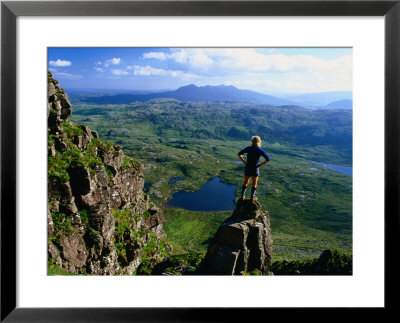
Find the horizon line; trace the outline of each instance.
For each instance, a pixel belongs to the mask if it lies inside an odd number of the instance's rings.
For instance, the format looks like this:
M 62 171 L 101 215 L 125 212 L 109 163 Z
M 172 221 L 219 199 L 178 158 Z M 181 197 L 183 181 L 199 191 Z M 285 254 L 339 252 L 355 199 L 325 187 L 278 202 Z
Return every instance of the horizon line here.
M 130 92 L 128 91 L 145 92 L 155 92 L 174 91 L 179 89 L 183 87 L 191 86 L 192 85 L 198 88 L 205 87 L 222 87 L 220 86 L 229 87 L 233 87 L 239 90 L 245 90 L 267 95 L 276 94 L 285 94 L 283 95 L 292 94 L 296 95 L 307 94 L 332 93 L 333 92 L 353 92 L 353 90 L 333 90 L 321 91 L 291 92 L 280 91 L 262 92 L 244 88 L 240 88 L 232 84 L 228 85 L 224 84 L 216 85 L 198 85 L 191 83 L 176 88 L 154 89 L 139 89 L 117 88 L 101 88 L 79 87 L 65 87 L 65 89 L 76 90 L 100 90 L 119 91 Z

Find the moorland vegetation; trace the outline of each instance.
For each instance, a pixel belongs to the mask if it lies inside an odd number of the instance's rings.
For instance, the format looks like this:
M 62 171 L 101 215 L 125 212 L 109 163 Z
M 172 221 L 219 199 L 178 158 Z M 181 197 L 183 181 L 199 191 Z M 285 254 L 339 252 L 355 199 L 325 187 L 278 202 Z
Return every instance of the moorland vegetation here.
M 237 151 L 248 145 L 251 136 L 257 134 L 263 139 L 263 147 L 271 158 L 271 162 L 262 169 L 257 194 L 259 202 L 270 212 L 274 244 L 273 261 L 298 261 L 318 258 L 324 249 L 337 248 L 348 253 L 352 251 L 352 177 L 312 163 L 316 161 L 346 166 L 352 166 L 352 110 L 311 110 L 296 106 L 275 106 L 243 102 L 187 102 L 162 98 L 127 104 L 87 104 L 81 95 L 74 98 L 74 113 L 71 120 L 88 126 L 97 131 L 100 137 L 122 146 L 126 155 L 133 157 L 145 165 L 145 187 L 152 201 L 158 205 L 163 205 L 175 191 L 196 191 L 210 179 L 219 176 L 223 182 L 238 186 L 236 199 L 240 193 L 243 166 L 237 163 Z M 166 208 L 164 228 L 175 254 L 188 254 L 192 260 L 194 254 L 204 254 L 212 237 L 221 223 L 229 216 L 230 211 L 210 212 L 199 212 Z M 171 178 L 185 178 L 171 183 Z

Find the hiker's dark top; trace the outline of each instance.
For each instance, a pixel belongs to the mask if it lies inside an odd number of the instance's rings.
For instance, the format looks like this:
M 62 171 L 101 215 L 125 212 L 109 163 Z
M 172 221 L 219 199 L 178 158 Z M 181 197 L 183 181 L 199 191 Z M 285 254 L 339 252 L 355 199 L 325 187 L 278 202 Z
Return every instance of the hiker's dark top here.
M 242 155 L 246 153 L 247 153 L 247 164 L 250 166 L 256 166 L 259 162 L 259 157 L 262 156 L 267 160 L 270 161 L 270 157 L 268 156 L 264 150 L 257 146 L 248 146 L 239 152 L 238 155 Z

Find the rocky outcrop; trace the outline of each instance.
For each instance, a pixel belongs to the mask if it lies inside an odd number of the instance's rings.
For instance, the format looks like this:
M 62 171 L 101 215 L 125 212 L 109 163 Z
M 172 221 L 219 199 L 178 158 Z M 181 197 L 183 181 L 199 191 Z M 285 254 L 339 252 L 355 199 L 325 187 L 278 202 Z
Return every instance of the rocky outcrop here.
M 114 275 L 119 274 L 130 275 L 142 265 L 153 265 L 165 255 L 168 249 L 163 228 L 163 214 L 157 207 L 152 206 L 144 192 L 143 165 L 124 154 L 120 146 L 101 140 L 96 132 L 85 126 L 68 121 L 73 111 L 67 95 L 49 72 L 48 77 L 48 227 L 49 242 L 48 247 L 49 261 L 69 272 L 96 275 Z
M 262 210 L 261 204 L 256 201 L 244 200 L 239 200 L 233 214 L 221 224 L 216 233 L 204 259 L 200 267 L 200 274 L 219 275 L 240 275 L 249 274 L 271 275 L 272 236 L 271 238 L 270 220 L 268 212 Z

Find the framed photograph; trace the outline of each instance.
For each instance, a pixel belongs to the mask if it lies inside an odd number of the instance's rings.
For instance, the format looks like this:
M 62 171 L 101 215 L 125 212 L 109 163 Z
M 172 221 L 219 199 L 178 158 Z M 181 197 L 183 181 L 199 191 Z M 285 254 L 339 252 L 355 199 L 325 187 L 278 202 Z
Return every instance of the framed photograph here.
M 6 1 L 2 2 L 1 99 L 1 321 L 9 322 L 37 320 L 54 322 L 115 321 L 234 321 L 255 311 L 264 316 L 266 310 L 310 308 L 359 308 L 394 309 L 392 293 L 399 281 L 393 272 L 398 233 L 399 111 L 400 1 L 138 1 L 40 2 Z M 229 249 L 226 242 L 209 246 L 200 275 L 180 275 L 184 271 L 197 270 L 188 259 L 160 267 L 155 275 L 155 265 L 136 262 L 135 245 L 149 253 L 151 244 L 164 253 L 158 206 L 165 203 L 164 194 L 171 196 L 164 210 L 172 220 L 181 216 L 177 208 L 189 210 L 196 200 L 183 192 L 196 190 L 206 182 L 215 201 L 212 207 L 201 202 L 190 216 L 199 217 L 227 198 L 222 208 L 245 217 L 244 208 L 255 208 L 254 219 L 261 219 L 261 204 L 276 216 L 271 225 L 263 220 L 250 228 L 244 250 Z M 258 168 L 264 166 L 256 161 L 255 176 L 246 165 L 244 187 L 234 186 L 240 166 L 228 158 L 234 150 L 243 163 L 251 163 L 251 151 L 262 144 L 257 136 L 252 138 L 254 149 L 242 149 L 246 138 L 252 135 L 241 123 L 252 124 L 261 136 L 272 140 L 265 150 L 272 158 L 268 169 L 279 174 L 257 184 Z M 321 262 L 292 269 L 291 254 L 308 254 L 313 244 L 343 248 L 342 262 L 350 251 L 351 267 L 324 267 Z M 167 227 L 174 249 L 199 250 L 227 236 L 198 235 L 185 240 L 173 231 L 177 220 Z M 268 263 L 269 241 L 261 241 L 262 264 L 257 267 L 249 241 L 272 229 L 277 226 L 275 268 Z M 325 216 L 323 230 L 303 212 L 294 210 L 309 201 L 308 207 Z M 133 151 L 150 165 L 141 166 L 128 156 Z M 300 187 L 285 184 L 291 180 L 303 183 L 300 193 L 287 197 Z M 323 188 L 330 194 L 311 194 L 306 187 Z M 305 235 L 288 226 L 309 226 Z M 246 193 L 246 179 L 252 177 L 253 188 Z M 271 124 L 288 127 L 287 132 L 274 130 Z M 343 240 L 332 245 L 332 231 Z M 274 157 L 285 167 L 273 168 Z M 264 160 L 271 160 L 262 149 L 257 148 Z M 266 112 L 271 119 L 269 124 L 260 116 Z M 126 142 L 125 137 L 139 136 L 139 140 Z M 101 137 L 117 142 L 111 147 Z M 281 108 L 279 116 L 272 117 L 277 106 Z M 236 221 L 228 236 L 240 227 Z M 214 217 L 215 229 L 223 221 Z M 189 225 L 205 225 L 195 219 Z M 125 125 L 140 119 L 135 127 Z M 221 196 L 222 184 L 228 196 Z M 312 92 L 326 96 L 305 95 Z

